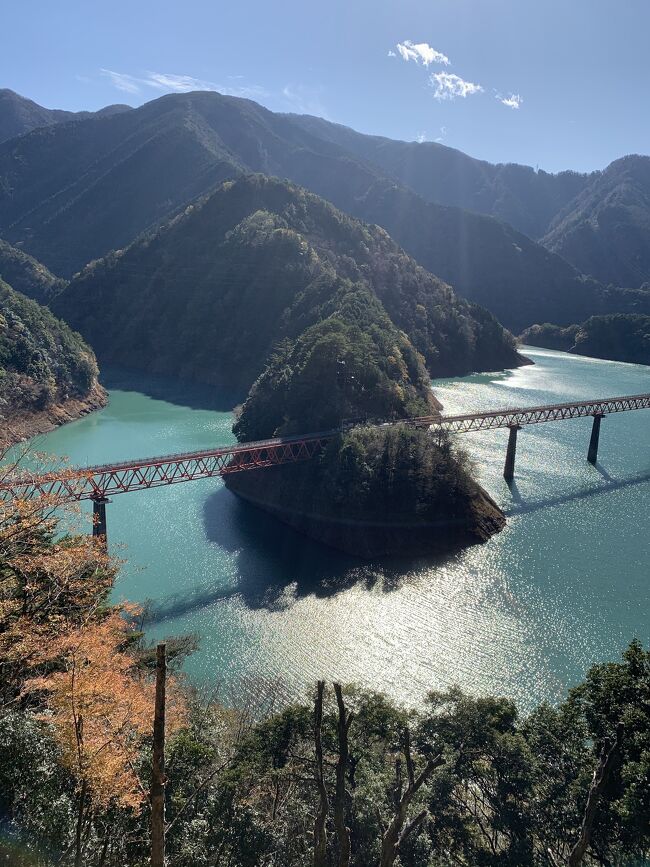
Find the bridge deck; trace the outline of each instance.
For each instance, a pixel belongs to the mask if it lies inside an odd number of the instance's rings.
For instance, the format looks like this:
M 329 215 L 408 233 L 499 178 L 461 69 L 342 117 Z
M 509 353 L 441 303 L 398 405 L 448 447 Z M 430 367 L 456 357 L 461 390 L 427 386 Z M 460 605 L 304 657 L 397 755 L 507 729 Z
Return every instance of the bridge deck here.
M 312 459 L 341 429 L 325 431 L 220 447 L 207 450 L 137 459 L 110 464 L 68 469 L 41 475 L 10 477 L 0 482 L 0 499 L 24 499 L 46 496 L 70 500 L 98 499 L 116 494 L 289 463 Z M 494 410 L 461 415 L 420 417 L 407 420 L 389 421 L 386 425 L 404 424 L 459 433 L 498 428 L 506 428 L 574 418 L 650 408 L 650 393 L 596 400 Z

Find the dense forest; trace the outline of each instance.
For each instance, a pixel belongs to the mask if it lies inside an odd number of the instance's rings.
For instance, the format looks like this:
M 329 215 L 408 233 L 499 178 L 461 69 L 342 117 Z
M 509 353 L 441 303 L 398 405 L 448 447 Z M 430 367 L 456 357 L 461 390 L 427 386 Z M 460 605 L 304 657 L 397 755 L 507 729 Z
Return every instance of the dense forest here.
M 168 95 L 130 111 L 110 111 L 82 120 L 44 126 L 0 144 L 0 235 L 30 252 L 55 272 L 69 278 L 90 261 L 129 245 L 139 234 L 161 224 L 226 179 L 253 172 L 290 179 L 356 217 L 383 227 L 424 267 L 452 285 L 458 293 L 488 308 L 508 327 L 519 331 L 535 322 L 552 321 L 568 324 L 598 313 L 623 312 L 650 313 L 650 295 L 632 293 L 641 283 L 637 282 L 625 293 L 584 275 L 571 264 L 520 231 L 534 231 L 516 217 L 535 212 L 550 219 L 576 197 L 588 179 L 568 172 L 556 177 L 521 167 L 489 166 L 450 149 L 397 143 L 375 146 L 375 140 L 322 121 L 272 113 L 254 102 L 207 92 Z M 468 199 L 453 200 L 449 187 L 470 191 Z M 506 213 L 518 228 L 501 221 Z
M 103 391 L 97 384 L 98 369 L 93 353 L 80 337 L 46 308 L 20 294 L 0 280 L 0 418 L 2 422 L 0 433 L 0 444 L 5 445 L 12 439 L 12 428 L 20 434 L 37 432 L 29 427 L 34 415 L 48 416 L 50 411 L 55 419 L 58 410 L 69 401 L 76 401 L 74 413 L 86 402 L 95 408 L 104 401 Z
M 226 475 L 228 489 L 270 512 L 311 537 L 353 554 L 371 557 L 380 554 L 416 554 L 484 540 L 504 527 L 505 519 L 496 505 L 472 479 L 472 470 L 465 456 L 443 436 L 434 439 L 427 430 L 387 426 L 357 427 L 334 439 L 318 457 L 304 464 Z M 351 421 L 403 419 L 437 412 L 421 357 L 363 286 L 342 286 L 329 316 L 305 331 L 295 342 L 284 341 L 252 388 L 233 429 L 240 441 L 314 430 L 329 430 Z
M 226 183 L 162 229 L 137 241 L 125 250 L 88 265 L 52 303 L 53 309 L 80 331 L 96 351 L 101 361 L 159 373 L 168 373 L 229 388 L 244 397 L 275 346 L 284 339 L 295 339 L 306 329 L 329 316 L 342 286 L 352 283 L 365 286 L 395 325 L 424 357 L 431 377 L 515 365 L 519 362 L 512 338 L 489 313 L 458 298 L 448 286 L 417 265 L 383 230 L 348 217 L 323 200 L 292 184 L 256 175 Z
M 577 354 L 610 360 L 642 364 L 650 364 L 650 316 L 617 314 L 617 315 L 591 317 L 581 324 L 564 328 L 548 323 L 534 326 L 523 332 L 520 338 L 523 343 L 571 352 Z
M 419 708 L 403 709 L 372 690 L 319 683 L 311 698 L 287 704 L 278 683 L 242 688 L 234 704 L 201 697 L 175 670 L 193 643 L 191 638 L 167 639 L 166 838 L 168 867 L 328 867 L 449 867 L 557 867 L 561 865 L 637 865 L 650 855 L 650 654 L 634 641 L 618 662 L 595 665 L 557 708 L 543 705 L 523 716 L 508 698 L 468 696 L 456 688 L 428 694 Z M 0 506 L 0 859 L 14 867 L 145 867 L 151 854 L 151 800 L 155 654 L 140 632 L 138 611 L 131 605 L 112 606 L 107 598 L 118 568 L 89 536 L 62 535 L 53 517 L 25 504 Z
M 52 274 L 44 265 L 23 251 L 0 239 L 0 279 L 11 286 L 14 290 L 21 293 L 42 303 L 46 303 L 57 293 L 65 287 L 66 282 Z
M 456 297 L 450 288 L 419 267 L 382 230 L 346 216 L 318 197 L 287 183 L 255 175 L 229 182 L 162 230 L 137 242 L 125 251 L 90 265 L 53 300 L 53 307 L 88 338 L 102 361 L 202 380 L 243 398 L 250 391 L 233 431 L 241 441 L 338 427 L 349 421 L 404 419 L 437 411 L 429 377 L 521 364 L 513 339 L 488 312 Z M 366 475 L 342 476 L 329 486 L 321 478 L 351 454 L 339 440 L 311 467 L 284 468 L 269 476 L 229 477 L 229 488 L 317 538 L 356 553 L 391 552 L 432 549 L 486 538 L 505 525 L 500 509 L 470 479 L 470 469 L 448 448 L 441 449 L 425 434 L 414 434 L 397 467 L 391 463 L 398 450 L 385 429 L 379 436 L 355 440 L 356 448 L 365 452 Z M 358 521 L 363 510 L 374 513 L 381 502 L 384 530 L 380 535 Z M 406 492 L 401 504 L 384 484 L 385 463 Z M 336 514 L 340 525 L 334 532 L 323 523 Z M 356 497 L 362 508 L 350 509 Z M 387 525 L 403 529 L 389 534 Z

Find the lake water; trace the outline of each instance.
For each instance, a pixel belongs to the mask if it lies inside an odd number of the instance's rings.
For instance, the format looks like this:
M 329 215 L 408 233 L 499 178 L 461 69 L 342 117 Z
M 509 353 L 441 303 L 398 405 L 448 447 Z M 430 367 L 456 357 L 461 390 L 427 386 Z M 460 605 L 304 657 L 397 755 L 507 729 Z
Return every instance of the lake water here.
M 603 421 L 598 466 L 586 463 L 591 418 L 525 427 L 519 435 L 515 486 L 510 489 L 501 478 L 508 431 L 465 434 L 457 440 L 474 458 L 479 479 L 509 516 L 507 528 L 487 543 L 445 559 L 386 563 L 357 561 L 310 542 L 238 500 L 215 479 L 115 497 L 107 510 L 111 551 L 127 559 L 115 589 L 115 597 L 152 603 L 148 635 L 153 638 L 188 632 L 200 634 L 201 647 L 185 666 L 200 684 L 220 683 L 233 690 L 248 690 L 261 681 L 277 681 L 283 694 L 301 695 L 318 676 L 375 687 L 406 703 L 419 703 L 428 691 L 457 683 L 470 692 L 511 695 L 526 709 L 543 699 L 557 701 L 594 661 L 616 658 L 631 638 L 650 639 L 650 410 L 611 415 Z M 200 409 L 195 395 L 173 394 L 174 403 L 116 387 L 107 409 L 39 438 L 37 447 L 82 465 L 232 443 L 231 413 Z M 515 370 L 435 382 L 434 386 L 448 413 L 649 392 L 650 369 L 529 348 L 526 353 L 536 364 Z

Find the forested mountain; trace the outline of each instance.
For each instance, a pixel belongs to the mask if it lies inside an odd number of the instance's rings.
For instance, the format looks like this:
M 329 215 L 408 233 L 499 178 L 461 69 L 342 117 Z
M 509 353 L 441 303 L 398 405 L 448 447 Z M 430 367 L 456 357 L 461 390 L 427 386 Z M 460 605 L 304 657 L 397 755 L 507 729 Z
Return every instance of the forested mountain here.
M 28 254 L 0 239 L 0 278 L 10 285 L 14 289 L 29 297 L 44 303 L 54 294 L 58 292 L 66 285 L 66 281 L 53 275 L 48 268 Z
M 203 92 L 166 96 L 126 113 L 40 129 L 0 145 L 0 232 L 12 243 L 22 242 L 23 247 L 59 274 L 67 277 L 92 259 L 128 245 L 139 233 L 154 226 L 221 181 L 250 171 L 289 178 L 364 220 L 381 225 L 425 267 L 453 285 L 462 294 L 489 307 L 508 326 L 519 331 L 536 320 L 576 321 L 596 312 L 629 311 L 649 312 L 642 306 L 650 301 L 647 297 L 604 295 L 600 284 L 585 279 L 567 263 L 502 222 L 489 217 L 431 203 L 391 179 L 382 168 L 305 129 L 293 116 L 275 114 L 250 101 Z
M 104 399 L 103 391 L 97 384 L 98 371 L 94 355 L 78 334 L 73 333 L 67 325 L 54 317 L 50 310 L 25 297 L 0 280 L 0 446 L 4 447 L 21 436 L 35 433 L 57 421 L 66 420 L 101 405 Z
M 20 95 L 9 89 L 0 89 L 0 142 L 23 134 L 37 128 L 77 120 L 81 120 L 96 116 L 105 116 L 131 110 L 129 106 L 118 104 L 108 106 L 97 112 L 82 111 L 76 112 L 45 108 L 31 100 Z
M 570 171 L 553 174 L 517 164 L 494 164 L 474 158 L 456 149 L 434 142 L 408 142 L 358 133 L 348 127 L 308 115 L 289 115 L 296 124 L 317 136 L 331 142 L 380 167 L 392 178 L 410 188 L 426 200 L 440 204 L 457 207 L 498 218 L 509 223 L 519 231 L 534 239 L 542 236 L 557 213 L 578 195 L 588 184 L 593 176 Z
M 323 200 L 288 183 L 259 176 L 249 176 L 225 184 L 157 232 L 138 240 L 126 250 L 89 265 L 53 302 L 54 310 L 82 332 L 103 360 L 150 371 L 168 373 L 231 387 L 243 396 L 262 369 L 271 349 L 285 338 L 294 339 L 311 326 L 331 316 L 341 294 L 353 287 L 374 297 L 393 328 L 401 329 L 424 358 L 432 376 L 508 366 L 518 363 L 511 338 L 489 313 L 456 297 L 452 290 L 410 259 L 384 231 L 352 219 Z
M 593 275 L 604 283 L 634 287 L 650 282 L 650 157 L 630 155 L 614 162 L 604 172 L 595 174 L 586 188 L 556 218 L 542 241 L 549 249 L 561 255 L 582 271 Z

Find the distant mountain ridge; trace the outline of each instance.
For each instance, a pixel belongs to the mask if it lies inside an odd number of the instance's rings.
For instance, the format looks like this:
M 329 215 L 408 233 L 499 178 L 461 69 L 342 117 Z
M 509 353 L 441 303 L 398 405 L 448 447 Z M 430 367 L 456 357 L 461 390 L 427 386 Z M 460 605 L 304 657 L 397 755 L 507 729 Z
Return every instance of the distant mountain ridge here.
M 56 109 L 47 109 L 33 101 L 5 88 L 0 90 L 0 142 L 16 137 L 37 128 L 77 120 L 82 120 L 98 116 L 107 116 L 131 110 L 131 106 L 120 104 L 110 105 L 96 112 L 84 111 L 74 112 Z
M 585 273 L 597 275 L 602 282 L 637 287 L 650 282 L 650 156 L 629 155 L 612 163 L 604 172 L 595 174 L 583 191 L 557 215 L 542 241 L 547 248 L 561 255 Z
M 497 219 L 427 201 L 393 179 L 377 165 L 308 130 L 292 116 L 276 114 L 251 101 L 208 92 L 166 95 L 129 112 L 40 128 L 0 145 L 0 235 L 35 256 L 58 274 L 68 278 L 89 261 L 128 244 L 142 232 L 155 227 L 224 180 L 252 172 L 285 177 L 315 192 L 350 214 L 382 226 L 426 268 L 454 286 L 464 296 L 488 307 L 510 328 L 518 332 L 535 321 L 575 322 L 595 313 L 650 312 L 650 295 L 606 293 L 597 281 L 585 278 L 565 261 Z
M 481 213 L 509 223 L 519 231 L 534 239 L 544 235 L 555 215 L 585 189 L 593 175 L 567 171 L 555 174 L 535 170 L 531 167 L 515 163 L 495 164 L 474 158 L 457 149 L 435 142 L 408 142 L 359 133 L 350 128 L 308 115 L 286 115 L 304 129 L 344 148 L 370 162 L 379 166 L 393 178 L 411 189 L 427 201 Z

